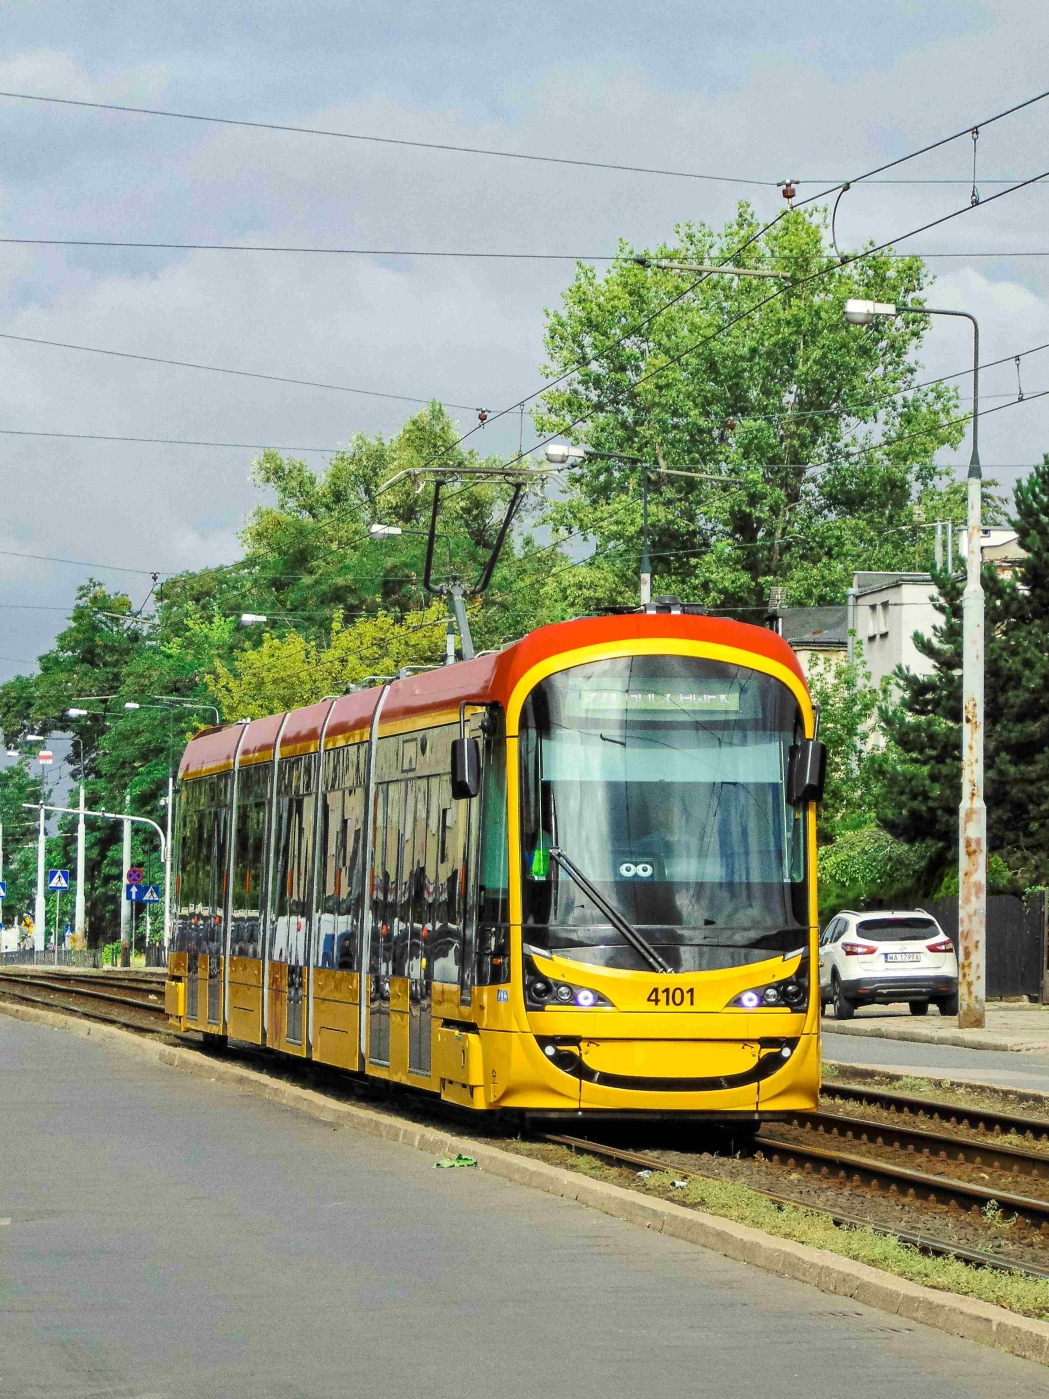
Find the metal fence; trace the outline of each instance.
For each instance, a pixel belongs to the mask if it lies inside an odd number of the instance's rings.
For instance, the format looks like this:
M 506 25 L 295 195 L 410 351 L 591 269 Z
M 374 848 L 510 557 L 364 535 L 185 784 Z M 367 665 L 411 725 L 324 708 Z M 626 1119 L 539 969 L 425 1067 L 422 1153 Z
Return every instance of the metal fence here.
M 57 960 L 54 950 L 19 949 L 0 954 L 0 966 L 14 966 L 64 967 L 88 969 L 100 969 L 104 966 L 102 947 L 90 949 L 58 949 Z M 165 968 L 167 964 L 167 952 L 160 942 L 147 946 L 145 964 L 146 968 Z M 112 969 L 119 970 L 118 964 Z
M 988 895 L 985 946 L 986 970 L 986 994 L 990 999 L 1025 995 L 1036 1001 L 1041 1001 L 1049 951 L 1049 930 L 1047 926 L 1047 902 L 1045 892 L 1040 891 L 1029 894 L 1025 900 L 1013 895 Z M 935 917 L 946 934 L 958 945 L 958 899 L 951 898 L 923 903 L 923 908 Z

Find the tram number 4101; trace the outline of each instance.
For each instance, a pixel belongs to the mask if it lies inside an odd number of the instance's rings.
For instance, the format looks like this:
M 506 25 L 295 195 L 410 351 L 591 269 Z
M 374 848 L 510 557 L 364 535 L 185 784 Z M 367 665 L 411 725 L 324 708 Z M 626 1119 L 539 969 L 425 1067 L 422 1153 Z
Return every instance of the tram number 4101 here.
M 695 1000 L 695 988 L 669 987 L 653 987 L 647 996 L 645 1000 L 657 1006 L 678 1007 L 688 1006 L 694 1008 Z

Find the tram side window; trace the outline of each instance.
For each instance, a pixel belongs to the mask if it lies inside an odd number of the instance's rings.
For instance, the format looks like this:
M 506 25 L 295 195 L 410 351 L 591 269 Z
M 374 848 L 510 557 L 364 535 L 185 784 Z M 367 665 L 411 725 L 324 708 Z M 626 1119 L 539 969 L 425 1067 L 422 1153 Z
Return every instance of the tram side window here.
M 213 806 L 205 813 L 204 832 L 207 866 L 205 874 L 208 912 L 205 924 L 205 945 L 200 948 L 211 956 L 221 956 L 224 950 L 224 926 L 225 900 L 228 872 L 228 851 L 230 816 L 228 805 Z M 209 795 L 213 800 L 228 792 L 228 783 L 221 783 L 212 778 L 213 788 Z
M 476 983 L 480 985 L 506 982 L 510 975 L 509 946 L 509 893 L 507 827 L 506 752 L 500 712 L 498 729 L 485 739 L 481 804 L 481 832 L 478 881 L 476 965 Z
M 430 953 L 433 963 L 433 981 L 447 984 L 459 982 L 462 954 L 465 908 L 465 873 L 470 802 L 452 800 L 449 775 L 442 775 L 434 784 L 437 789 L 436 874 L 436 895 L 432 946 Z
M 231 957 L 261 958 L 261 920 L 263 904 L 266 829 L 272 771 L 272 764 L 266 763 L 244 769 L 238 775 L 232 895 Z
M 356 970 L 358 929 L 364 869 L 364 815 L 365 791 L 362 786 L 351 790 L 327 792 L 325 798 L 322 849 L 324 853 L 324 875 L 319 907 L 321 932 L 320 965 L 345 970 Z
M 278 802 L 274 911 L 271 935 L 271 956 L 273 960 L 300 967 L 305 961 L 307 926 L 309 915 L 309 887 L 313 840 L 314 796 L 290 797 Z

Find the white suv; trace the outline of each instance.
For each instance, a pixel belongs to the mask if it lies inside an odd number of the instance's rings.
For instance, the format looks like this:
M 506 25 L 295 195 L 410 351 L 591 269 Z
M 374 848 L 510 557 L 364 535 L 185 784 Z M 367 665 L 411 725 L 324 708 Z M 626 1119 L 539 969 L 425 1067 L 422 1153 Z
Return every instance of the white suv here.
M 942 1016 L 955 1016 L 958 1012 L 958 964 L 954 946 L 933 917 L 921 910 L 905 912 L 886 911 L 863 914 L 851 911 L 841 912 L 828 923 L 820 938 L 819 971 L 821 1008 L 833 1002 L 836 1019 L 852 1019 L 858 1005 L 907 1002 L 912 1015 L 926 1015 L 930 1002 L 937 1005 Z

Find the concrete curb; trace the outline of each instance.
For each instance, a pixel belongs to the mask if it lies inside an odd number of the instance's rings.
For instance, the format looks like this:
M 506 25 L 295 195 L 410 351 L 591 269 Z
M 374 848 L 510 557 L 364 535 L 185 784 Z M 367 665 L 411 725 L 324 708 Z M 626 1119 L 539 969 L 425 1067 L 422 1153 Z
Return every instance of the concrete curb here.
M 897 1028 L 880 1023 L 869 1027 L 865 1023 L 831 1021 L 821 1027 L 824 1035 L 850 1035 L 880 1039 L 906 1041 L 982 1050 L 1049 1054 L 1049 1044 L 1012 1040 L 1000 1037 L 989 1037 L 985 1031 L 946 1031 L 942 1033 L 910 1026 Z
M 1000 1307 L 915 1284 L 869 1266 L 743 1225 L 508 1152 L 485 1142 L 417 1125 L 376 1110 L 342 1102 L 239 1065 L 222 1064 L 196 1050 L 156 1043 L 119 1028 L 0 1001 L 0 1014 L 101 1039 L 141 1058 L 194 1074 L 299 1110 L 325 1122 L 345 1126 L 437 1155 L 467 1154 L 475 1158 L 480 1169 L 503 1178 L 593 1208 L 611 1216 L 718 1253 L 909 1320 L 1049 1366 L 1049 1323 L 1023 1317 Z

